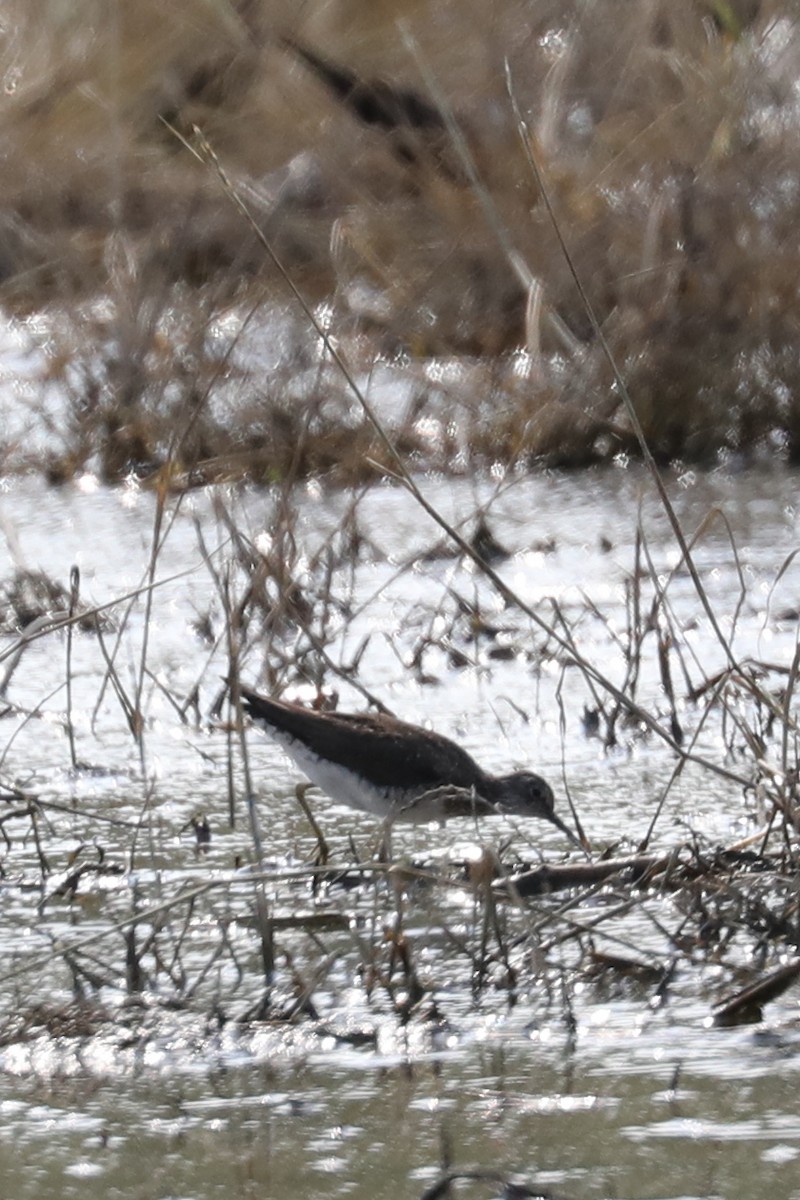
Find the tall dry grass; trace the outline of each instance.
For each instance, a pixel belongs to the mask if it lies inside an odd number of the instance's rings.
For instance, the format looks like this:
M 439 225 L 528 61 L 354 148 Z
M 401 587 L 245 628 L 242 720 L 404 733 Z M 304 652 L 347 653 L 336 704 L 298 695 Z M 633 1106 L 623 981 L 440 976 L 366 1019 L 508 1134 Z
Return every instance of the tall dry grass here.
M 268 478 L 288 470 L 279 429 L 298 425 L 317 448 L 302 456 L 301 472 L 334 469 L 353 429 L 333 421 L 311 436 L 319 406 L 276 380 L 247 379 L 233 413 L 220 422 L 197 416 L 197 389 L 185 388 L 163 405 L 164 382 L 205 366 L 206 333 L 215 314 L 287 301 L 285 281 L 211 168 L 185 146 L 199 128 L 278 259 L 311 303 L 330 302 L 331 328 L 365 362 L 404 355 L 425 393 L 419 363 L 442 356 L 495 361 L 490 389 L 475 391 L 465 374 L 459 410 L 460 453 L 475 461 L 596 462 L 637 447 L 561 250 L 528 157 L 533 155 L 583 283 L 632 396 L 655 457 L 711 461 L 723 451 L 749 455 L 762 447 L 800 458 L 800 419 L 797 402 L 798 116 L 794 85 L 800 52 L 796 14 L 786 1 L 647 0 L 622 12 L 614 1 L 526 5 L 507 0 L 488 13 L 475 3 L 361 7 L 343 3 L 307 12 L 270 0 L 101 5 L 87 1 L 62 12 L 43 4 L 9 6 L 2 47 L 5 96 L 0 131 L 6 168 L 0 186 L 0 261 L 3 302 L 13 314 L 48 307 L 62 316 L 60 361 L 78 362 L 95 381 L 50 463 L 56 479 L 99 450 L 107 478 L 171 462 L 175 427 L 192 426 L 176 465 L 201 480 L 231 471 Z M 444 151 L 399 152 L 398 139 L 358 119 L 281 39 L 287 34 L 368 79 L 385 78 L 438 106 L 447 135 Z M 97 295 L 110 298 L 114 317 L 101 333 L 75 304 Z M 238 433 L 255 406 L 267 428 L 253 458 Z M 365 425 L 351 469 L 361 476 L 375 446 Z M 108 369 L 109 327 L 118 362 Z M 515 103 L 525 119 L 521 138 L 514 116 Z

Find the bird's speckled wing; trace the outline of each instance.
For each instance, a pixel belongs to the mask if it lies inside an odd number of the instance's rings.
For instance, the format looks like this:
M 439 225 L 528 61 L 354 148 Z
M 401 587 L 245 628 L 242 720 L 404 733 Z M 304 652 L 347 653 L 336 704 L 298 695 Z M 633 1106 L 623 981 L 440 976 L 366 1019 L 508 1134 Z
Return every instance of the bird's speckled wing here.
M 374 786 L 391 788 L 430 789 L 446 783 L 456 787 L 483 789 L 488 777 L 467 753 L 454 743 L 438 734 L 385 715 L 327 713 L 321 714 L 294 704 L 265 697 L 243 687 L 241 692 L 244 710 L 268 732 L 273 729 L 302 741 L 312 753 L 342 766 L 358 770 L 368 775 Z

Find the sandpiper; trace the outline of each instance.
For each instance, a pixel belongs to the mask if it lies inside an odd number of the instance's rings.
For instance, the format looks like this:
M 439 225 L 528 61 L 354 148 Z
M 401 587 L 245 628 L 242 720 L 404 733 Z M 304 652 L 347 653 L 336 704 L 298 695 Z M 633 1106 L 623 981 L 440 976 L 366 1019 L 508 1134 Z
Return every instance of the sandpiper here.
M 541 818 L 553 823 L 579 846 L 581 842 L 554 812 L 554 794 L 545 780 L 528 770 L 499 776 L 488 775 L 461 746 L 439 734 L 383 714 L 357 714 L 312 711 L 297 704 L 264 696 L 246 687 L 239 688 L 245 712 L 287 752 L 304 774 L 333 800 L 385 819 L 400 819 L 418 823 L 445 820 L 460 816 L 508 815 Z

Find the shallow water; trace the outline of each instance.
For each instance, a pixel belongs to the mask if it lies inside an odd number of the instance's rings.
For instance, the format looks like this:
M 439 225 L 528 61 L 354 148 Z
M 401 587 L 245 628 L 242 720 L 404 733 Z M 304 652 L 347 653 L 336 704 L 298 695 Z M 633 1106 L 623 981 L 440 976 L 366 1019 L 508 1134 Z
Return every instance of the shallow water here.
M 315 1194 L 370 1196 L 417 1195 L 435 1178 L 445 1153 L 456 1166 L 496 1165 L 574 1196 L 682 1197 L 796 1195 L 800 1125 L 796 1109 L 796 1040 L 773 1044 L 748 1032 L 724 1033 L 712 1053 L 704 1049 L 686 1011 L 687 1031 L 639 1047 L 638 1061 L 604 1053 L 607 1038 L 595 1030 L 580 1031 L 577 1051 L 496 1029 L 456 1052 L 402 1059 L 318 1051 L 295 1063 L 254 1061 L 237 1068 L 210 1049 L 188 1070 L 187 1047 L 176 1044 L 172 1064 L 127 1074 L 84 1072 L 66 1078 L 56 1073 L 5 1081 L 0 1168 L 9 1196 L 193 1196 Z
M 474 990 L 453 945 L 481 938 L 483 913 L 470 891 L 436 877 L 436 865 L 508 843 L 505 861 L 560 861 L 569 851 L 559 830 L 536 823 L 495 821 L 393 830 L 393 855 L 428 865 L 436 878 L 426 886 L 309 890 L 304 868 L 317 846 L 293 795 L 296 774 L 267 740 L 249 735 L 272 911 L 290 924 L 278 935 L 278 1000 L 286 1007 L 296 994 L 291 973 L 312 984 L 317 1020 L 259 1022 L 245 1019 L 264 992 L 253 920 L 252 839 L 244 814 L 241 757 L 208 711 L 228 669 L 224 641 L 211 647 L 193 629 L 206 613 L 215 637 L 225 630 L 217 588 L 199 547 L 198 527 L 215 565 L 243 585 L 211 493 L 181 497 L 157 559 L 151 613 L 141 597 L 103 638 L 76 632 L 71 645 L 72 712 L 77 756 L 98 770 L 71 772 L 66 717 L 67 642 L 63 631 L 30 642 L 8 684 L 0 778 L 49 803 L 35 833 L 27 816 L 6 821 L 0 952 L 2 1028 L 41 1005 L 48 1012 L 0 1051 L 0 1174 L 6 1195 L 209 1197 L 239 1195 L 419 1196 L 444 1164 L 501 1167 L 571 1196 L 704 1197 L 799 1196 L 795 990 L 770 1003 L 763 1025 L 721 1031 L 708 1026 L 712 1004 L 732 987 L 731 967 L 749 964 L 749 945 L 685 957 L 660 1004 L 653 983 L 577 975 L 574 943 L 546 945 L 565 895 L 537 898 L 500 914 L 518 983 Z M 357 507 L 359 529 L 374 546 L 358 564 L 313 565 L 317 547 L 339 543 L 336 530 L 352 498 L 311 486 L 295 499 L 293 575 L 310 602 L 317 651 L 296 623 L 252 639 L 240 668 L 243 679 L 260 684 L 265 663 L 302 661 L 347 708 L 364 708 L 359 683 L 401 715 L 457 737 L 491 770 L 530 765 L 551 779 L 568 821 L 567 789 L 596 850 L 640 841 L 676 762 L 663 741 L 621 724 L 617 749 L 586 736 L 581 713 L 596 703 L 584 676 L 527 616 L 502 605 L 486 582 L 451 558 L 424 556 L 442 535 L 403 491 L 388 486 L 368 491 Z M 726 660 L 688 574 L 680 569 L 672 534 L 642 471 L 621 466 L 609 471 L 482 482 L 422 480 L 426 495 L 448 519 L 471 530 L 475 510 L 487 505 L 493 534 L 513 553 L 497 568 L 505 581 L 550 624 L 555 599 L 580 652 L 618 687 L 624 684 L 636 523 L 661 581 L 692 685 L 718 673 Z M 687 535 L 706 522 L 694 556 L 715 611 L 737 654 L 788 667 L 796 650 L 796 478 L 777 471 L 670 475 L 669 489 Z M 103 605 L 141 587 L 151 556 L 155 501 L 138 486 L 108 492 L 87 477 L 75 486 L 46 492 L 35 480 L 8 481 L 0 502 L 8 543 L 0 579 L 22 562 L 65 583 L 78 564 L 84 600 Z M 756 829 L 754 800 L 737 785 L 695 765 L 676 780 L 655 828 L 654 846 L 667 849 L 688 838 L 730 843 Z M 665 934 L 683 920 L 675 897 L 653 894 L 595 934 L 597 948 L 667 967 L 675 952 Z M 114 926 L 138 911 L 176 903 L 184 888 L 198 894 L 165 929 L 154 916 L 138 928 L 162 947 L 146 988 L 125 987 L 122 934 Z M 429 998 L 403 1023 L 399 992 L 368 986 L 363 963 L 385 969 L 388 925 L 406 935 Z M 375 822 L 312 795 L 315 814 L 338 862 L 349 856 L 348 834 L 367 859 L 375 850 Z M 276 496 L 233 489 L 222 496 L 236 523 L 265 554 L 276 533 Z M 745 780 L 753 758 L 713 713 L 700 729 L 695 749 Z M 652 634 L 644 640 L 637 701 L 662 717 L 667 711 Z M 90 1029 L 58 1027 L 77 990 L 103 1010 Z M 625 897 L 611 893 L 584 898 L 571 916 L 586 929 Z M 453 592 L 498 628 L 470 642 Z M 130 734 L 123 707 L 136 693 L 144 653 L 141 745 Z M 700 720 L 674 659 L 680 719 L 691 732 Z M 202 811 L 212 827 L 209 852 L 198 857 L 188 821 Z M 200 722 L 181 723 L 174 703 L 198 688 Z M 72 901 L 55 893 L 77 863 L 90 864 Z M 290 923 L 320 911 L 341 922 L 311 933 Z M 232 752 L 239 816 L 228 825 L 227 764 Z M 87 941 L 77 978 L 59 950 Z M 330 663 L 346 666 L 361 651 L 353 681 L 323 666 L 320 642 Z M 295 682 L 290 690 L 311 699 L 316 689 Z M 113 654 L 117 684 L 102 683 Z M 477 1183 L 461 1194 L 497 1194 Z M 469 662 L 452 666 L 454 643 Z M 223 929 L 226 948 L 209 965 Z M 106 982 L 93 988 L 86 963 Z

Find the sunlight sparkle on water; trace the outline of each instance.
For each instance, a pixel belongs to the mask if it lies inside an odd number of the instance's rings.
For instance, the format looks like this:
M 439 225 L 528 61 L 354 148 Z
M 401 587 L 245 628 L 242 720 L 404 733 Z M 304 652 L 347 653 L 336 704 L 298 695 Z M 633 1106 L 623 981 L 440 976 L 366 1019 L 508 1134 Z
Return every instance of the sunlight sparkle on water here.
M 66 1165 L 63 1169 L 65 1175 L 77 1178 L 89 1178 L 102 1175 L 105 1170 L 104 1166 L 99 1163 L 84 1159 L 78 1162 Z

